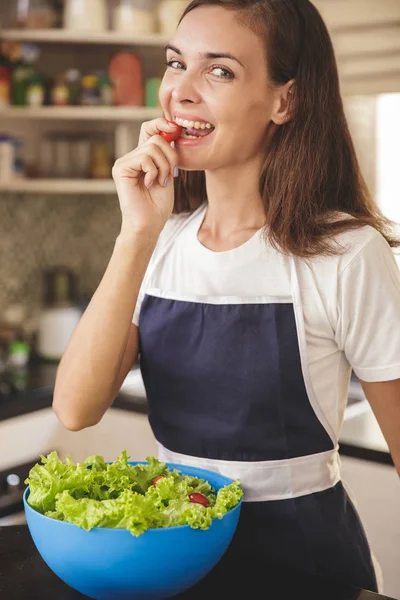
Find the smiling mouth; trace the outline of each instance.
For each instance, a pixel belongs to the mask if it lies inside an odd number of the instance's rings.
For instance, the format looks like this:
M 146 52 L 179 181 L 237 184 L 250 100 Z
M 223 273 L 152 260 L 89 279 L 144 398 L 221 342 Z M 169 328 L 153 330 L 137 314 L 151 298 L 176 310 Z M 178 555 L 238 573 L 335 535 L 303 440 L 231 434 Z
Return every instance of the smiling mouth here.
M 175 117 L 174 122 L 183 127 L 181 138 L 186 139 L 198 139 L 206 137 L 212 133 L 216 129 L 211 123 L 203 121 L 192 121 L 185 119 Z

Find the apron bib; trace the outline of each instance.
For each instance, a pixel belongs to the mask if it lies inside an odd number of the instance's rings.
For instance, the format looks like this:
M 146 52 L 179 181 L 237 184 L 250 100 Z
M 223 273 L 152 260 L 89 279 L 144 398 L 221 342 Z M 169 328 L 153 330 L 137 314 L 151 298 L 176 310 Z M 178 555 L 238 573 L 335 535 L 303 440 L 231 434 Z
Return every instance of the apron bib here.
M 291 295 L 276 297 L 209 297 L 193 300 L 172 292 L 153 288 L 147 291 L 141 306 L 139 327 L 141 371 L 148 399 L 149 422 L 159 445 L 159 459 L 165 462 L 188 464 L 216 471 L 243 482 L 244 502 L 237 532 L 220 566 L 239 562 L 250 556 L 262 557 L 265 564 L 285 566 L 306 573 L 343 579 L 347 583 L 377 592 L 377 585 L 369 547 L 360 519 L 340 480 L 340 465 L 337 440 L 319 405 L 312 388 L 308 367 L 305 331 L 296 258 L 291 258 Z M 178 229 L 153 267 L 153 274 L 179 233 Z

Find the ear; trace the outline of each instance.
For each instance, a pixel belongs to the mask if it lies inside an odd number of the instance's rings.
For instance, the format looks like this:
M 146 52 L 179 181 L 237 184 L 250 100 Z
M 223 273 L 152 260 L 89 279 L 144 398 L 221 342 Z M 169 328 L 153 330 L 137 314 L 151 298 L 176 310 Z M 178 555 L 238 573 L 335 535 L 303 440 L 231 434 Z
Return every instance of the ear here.
M 276 125 L 282 125 L 291 120 L 293 115 L 295 88 L 295 81 L 293 78 L 283 86 L 280 87 L 275 91 L 276 97 L 274 104 L 274 108 L 271 119 Z

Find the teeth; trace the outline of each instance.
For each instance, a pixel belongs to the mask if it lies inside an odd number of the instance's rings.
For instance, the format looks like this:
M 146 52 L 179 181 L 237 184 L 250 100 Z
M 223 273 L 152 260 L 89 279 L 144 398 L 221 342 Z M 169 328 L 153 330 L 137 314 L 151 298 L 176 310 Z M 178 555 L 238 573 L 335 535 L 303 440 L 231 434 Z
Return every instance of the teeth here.
M 196 121 L 196 122 L 185 119 L 182 119 L 178 117 L 175 117 L 175 122 L 179 125 L 185 128 L 204 129 L 213 129 L 213 125 L 207 122 L 202 122 Z
M 183 131 L 181 137 L 185 139 L 199 139 L 199 136 L 194 136 L 189 134 L 185 131 Z

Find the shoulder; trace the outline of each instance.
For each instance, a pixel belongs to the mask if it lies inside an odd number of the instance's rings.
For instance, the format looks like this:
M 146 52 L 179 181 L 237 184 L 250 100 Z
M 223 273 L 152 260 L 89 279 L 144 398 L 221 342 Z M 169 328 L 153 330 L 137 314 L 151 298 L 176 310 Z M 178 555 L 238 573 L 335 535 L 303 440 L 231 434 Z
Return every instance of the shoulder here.
M 360 227 L 349 230 L 339 234 L 332 240 L 336 253 L 328 256 L 316 256 L 306 261 L 309 268 L 318 271 L 328 270 L 331 274 L 333 270 L 337 275 L 341 275 L 354 266 L 362 263 L 368 265 L 373 269 L 376 264 L 386 257 L 390 261 L 394 260 L 394 255 L 393 251 L 384 237 L 374 228 L 370 226 L 360 226 Z

